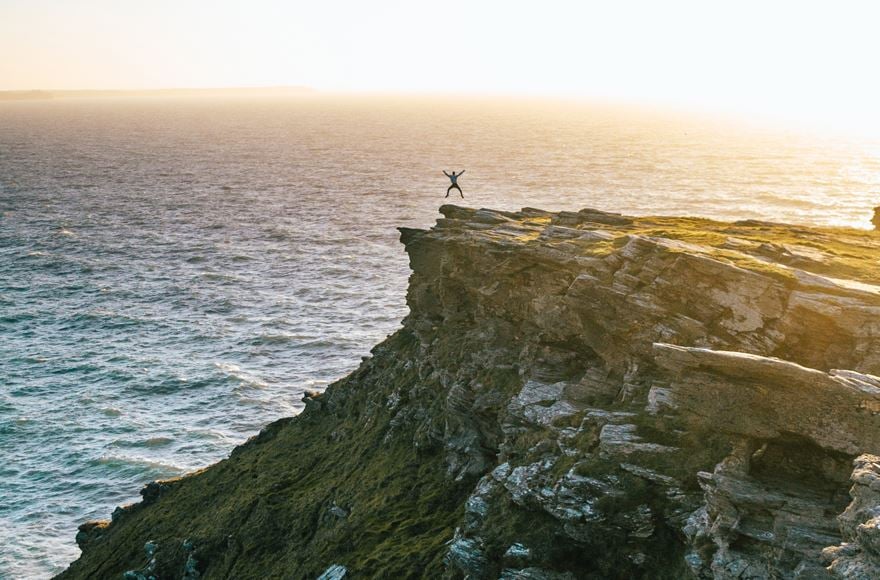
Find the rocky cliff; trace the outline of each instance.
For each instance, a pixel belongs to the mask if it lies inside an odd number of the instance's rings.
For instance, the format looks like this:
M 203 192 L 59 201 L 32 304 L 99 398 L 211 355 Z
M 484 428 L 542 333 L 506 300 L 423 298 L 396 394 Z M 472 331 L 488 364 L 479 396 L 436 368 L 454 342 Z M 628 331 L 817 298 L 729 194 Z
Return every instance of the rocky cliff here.
M 880 237 L 872 232 L 795 227 L 759 222 L 721 223 L 698 219 L 634 218 L 592 211 L 552 213 L 531 209 L 513 213 L 446 206 L 432 231 L 401 229 L 412 270 L 408 298 L 410 313 L 400 330 L 378 346 L 357 370 L 322 393 L 310 394 L 302 415 L 273 423 L 219 464 L 180 479 L 147 485 L 140 504 L 119 508 L 110 522 L 84 523 L 77 538 L 84 553 L 60 578 L 494 578 L 517 579 L 618 578 L 880 578 L 880 456 L 880 368 Z

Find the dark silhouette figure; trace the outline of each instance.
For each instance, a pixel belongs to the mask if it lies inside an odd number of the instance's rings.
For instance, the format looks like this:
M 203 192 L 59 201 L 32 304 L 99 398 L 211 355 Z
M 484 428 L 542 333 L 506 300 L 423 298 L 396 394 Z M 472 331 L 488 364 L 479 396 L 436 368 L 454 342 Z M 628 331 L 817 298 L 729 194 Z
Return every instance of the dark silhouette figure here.
M 874 225 L 875 229 L 876 230 L 880 231 L 880 206 L 874 208 L 874 215 L 872 219 L 872 224 Z
M 466 171 L 464 170 L 457 173 L 454 170 L 451 175 L 444 170 L 443 173 L 451 180 L 451 184 L 447 190 L 446 197 L 448 198 L 450 193 L 452 189 L 457 189 L 463 199 L 463 193 L 460 187 L 457 183 L 457 179 Z

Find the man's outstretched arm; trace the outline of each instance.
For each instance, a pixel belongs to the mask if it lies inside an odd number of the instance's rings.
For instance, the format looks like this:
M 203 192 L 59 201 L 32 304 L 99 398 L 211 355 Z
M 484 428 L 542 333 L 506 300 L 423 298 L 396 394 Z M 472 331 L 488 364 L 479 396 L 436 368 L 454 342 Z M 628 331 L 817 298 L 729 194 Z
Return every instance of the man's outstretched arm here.
M 448 177 L 450 177 L 450 175 L 444 170 L 443 169 L 443 174 Z
M 467 170 L 463 170 L 459 172 L 459 175 L 461 175 Z

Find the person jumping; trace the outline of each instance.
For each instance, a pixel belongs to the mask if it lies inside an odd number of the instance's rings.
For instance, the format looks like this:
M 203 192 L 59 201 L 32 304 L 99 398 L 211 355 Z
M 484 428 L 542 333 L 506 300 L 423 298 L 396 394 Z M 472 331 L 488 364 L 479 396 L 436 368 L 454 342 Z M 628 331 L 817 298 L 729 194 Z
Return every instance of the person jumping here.
M 460 187 L 457 183 L 457 179 L 466 171 L 464 170 L 457 173 L 454 170 L 451 175 L 444 170 L 443 173 L 451 180 L 451 184 L 447 190 L 446 197 L 448 198 L 450 193 L 452 189 L 457 189 L 463 199 L 463 193 Z

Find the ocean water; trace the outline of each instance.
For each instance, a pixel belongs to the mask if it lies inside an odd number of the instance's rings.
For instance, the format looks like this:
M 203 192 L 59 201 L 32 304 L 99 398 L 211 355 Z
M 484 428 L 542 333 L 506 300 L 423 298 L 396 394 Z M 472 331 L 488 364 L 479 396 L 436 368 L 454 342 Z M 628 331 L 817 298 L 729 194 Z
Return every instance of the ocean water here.
M 460 182 L 467 198 L 449 200 L 479 207 L 571 209 L 586 207 L 637 214 L 680 214 L 866 226 L 873 206 L 880 204 L 880 142 L 814 135 L 671 114 L 561 102 L 418 99 L 313 96 L 293 99 L 119 99 L 0 103 L 0 579 L 47 578 L 77 557 L 75 530 L 83 520 L 108 517 L 115 506 L 135 500 L 140 487 L 150 480 L 178 475 L 216 461 L 271 420 L 297 413 L 304 389 L 320 389 L 355 368 L 371 346 L 396 329 L 406 312 L 404 297 L 408 268 L 395 226 L 429 227 L 449 185 L 441 170 L 468 169 Z

